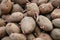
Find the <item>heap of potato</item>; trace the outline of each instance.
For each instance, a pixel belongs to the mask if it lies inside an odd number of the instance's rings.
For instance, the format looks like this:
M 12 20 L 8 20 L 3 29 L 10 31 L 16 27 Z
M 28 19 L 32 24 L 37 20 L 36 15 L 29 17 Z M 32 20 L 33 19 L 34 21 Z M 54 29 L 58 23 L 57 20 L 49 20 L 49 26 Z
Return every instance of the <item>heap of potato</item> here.
M 60 40 L 60 0 L 0 0 L 0 40 Z

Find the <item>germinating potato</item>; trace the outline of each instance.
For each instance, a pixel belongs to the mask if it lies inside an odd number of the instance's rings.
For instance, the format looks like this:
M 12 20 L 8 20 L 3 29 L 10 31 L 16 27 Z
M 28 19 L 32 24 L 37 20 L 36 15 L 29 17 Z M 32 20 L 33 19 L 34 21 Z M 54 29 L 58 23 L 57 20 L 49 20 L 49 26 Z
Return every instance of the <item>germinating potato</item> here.
M 2 40 L 12 40 L 7 36 L 1 39 Z
M 42 14 L 46 14 L 52 11 L 53 9 L 53 7 L 51 3 L 44 3 L 46 4 L 41 4 L 39 7 L 39 9 L 41 13 Z
M 40 4 L 46 3 L 49 1 L 47 0 L 33 0 L 30 2 L 35 3 L 38 5 L 42 5 Z
M 50 0 L 51 4 L 55 7 L 60 7 L 60 0 Z
M 26 38 L 23 34 L 13 33 L 9 36 L 11 39 L 12 40 L 26 40 Z
M 36 3 L 27 3 L 26 7 L 27 9 L 26 8 L 27 14 L 28 15 L 33 17 L 37 14 L 38 16 L 39 12 L 39 8 Z
M 6 36 L 6 30 L 5 32 L 6 28 L 7 27 L 0 27 L 0 38 L 4 38 L 2 37 Z
M 14 4 L 13 7 L 12 12 L 23 12 L 23 8 L 18 4 Z
M 27 39 L 30 40 L 32 40 L 36 37 L 32 34 L 28 34 L 30 35 L 27 35 Z
M 12 23 L 8 23 L 6 26 L 6 32 L 10 35 L 12 33 L 20 33 L 20 30 L 16 24 Z
M 1 5 L 1 9 L 3 14 L 8 14 L 10 12 L 13 5 L 13 1 L 12 3 L 11 0 L 2 0 Z
M 6 21 L 1 18 L 0 19 L 0 27 L 5 25 L 6 23 L 4 22 Z
M 55 9 L 51 14 L 52 19 L 59 18 L 60 18 L 60 9 Z
M 38 17 L 37 22 L 41 29 L 43 29 L 45 31 L 51 31 L 53 28 L 53 26 L 51 22 L 47 17 L 41 15 L 39 16 Z
M 53 23 L 55 27 L 60 28 L 60 18 L 58 18 L 53 20 L 52 19 L 52 23 Z
M 31 17 L 24 17 L 21 22 L 21 24 L 20 22 L 22 32 L 25 34 L 33 32 L 33 31 L 35 28 L 36 24 L 33 18 Z
M 54 29 L 53 30 L 51 33 L 52 38 L 56 40 L 60 40 L 60 29 L 56 28 Z
M 44 39 L 47 40 L 52 40 L 52 38 L 50 37 L 51 36 L 46 33 L 41 33 L 39 36 L 39 37 Z

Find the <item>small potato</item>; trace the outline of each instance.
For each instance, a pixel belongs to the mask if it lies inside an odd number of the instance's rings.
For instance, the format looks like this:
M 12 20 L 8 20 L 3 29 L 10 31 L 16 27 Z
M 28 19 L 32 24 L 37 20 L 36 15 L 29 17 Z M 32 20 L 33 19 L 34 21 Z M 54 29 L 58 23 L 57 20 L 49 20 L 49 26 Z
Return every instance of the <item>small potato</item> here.
M 0 38 L 4 38 L 2 37 L 6 36 L 6 27 L 0 27 Z
M 59 18 L 60 18 L 60 9 L 55 9 L 51 14 L 52 19 Z
M 2 17 L 8 22 L 17 22 L 21 21 L 24 16 L 24 14 L 20 12 L 15 12 L 10 15 L 4 16 Z
M 38 5 L 42 5 L 40 4 L 46 3 L 49 1 L 47 0 L 33 0 L 30 2 L 35 3 Z
M 5 25 L 6 23 L 4 22 L 6 21 L 1 18 L 0 19 L 0 27 Z
M 34 17 L 36 14 L 39 14 L 39 8 L 36 3 L 27 3 L 26 7 L 27 7 L 26 11 L 27 9 L 27 15 Z
M 12 40 L 26 40 L 26 38 L 23 34 L 13 33 L 9 36 L 11 39 Z
M 20 22 L 22 32 L 25 34 L 33 32 L 33 31 L 35 28 L 36 24 L 33 18 L 31 17 L 24 17 L 21 22 L 21 24 Z
M 51 4 L 56 8 L 56 7 L 60 7 L 60 0 L 50 0 Z
M 10 35 L 12 33 L 19 33 L 20 31 L 20 30 L 16 24 L 12 23 L 8 23 L 6 26 L 6 32 Z
M 51 3 L 44 3 L 46 4 L 41 4 L 39 7 L 39 9 L 41 13 L 42 14 L 46 14 L 52 11 L 53 9 L 53 7 Z
M 28 34 L 30 35 L 27 35 L 27 39 L 30 40 L 32 40 L 36 37 L 32 34 Z
M 10 38 L 6 36 L 7 37 L 5 37 L 0 40 L 12 40 Z
M 36 39 L 32 39 L 35 40 L 46 40 L 42 38 L 34 38 Z
M 11 0 L 3 0 L 1 3 L 1 9 L 3 14 L 8 14 L 10 12 L 13 5 L 13 1 L 12 3 Z
M 12 12 L 23 12 L 23 8 L 18 4 L 14 4 L 13 7 Z
M 53 23 L 55 27 L 60 28 L 60 18 L 58 18 L 53 20 L 52 19 L 52 23 Z
M 39 36 L 39 37 L 44 39 L 47 40 L 52 40 L 52 38 L 50 37 L 51 36 L 46 33 L 41 33 Z
M 53 26 L 51 22 L 47 17 L 41 15 L 39 16 L 38 17 L 37 22 L 41 29 L 43 29 L 45 31 L 51 31 L 53 28 Z
M 53 30 L 51 33 L 52 38 L 56 40 L 60 40 L 60 29 L 56 28 L 54 29 Z

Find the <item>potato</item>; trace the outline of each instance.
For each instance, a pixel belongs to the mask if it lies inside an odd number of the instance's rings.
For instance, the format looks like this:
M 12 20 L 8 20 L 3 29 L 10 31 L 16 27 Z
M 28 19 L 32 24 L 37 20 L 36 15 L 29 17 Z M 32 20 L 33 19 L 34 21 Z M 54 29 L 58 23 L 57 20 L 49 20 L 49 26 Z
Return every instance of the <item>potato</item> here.
M 38 26 L 37 26 L 34 31 L 36 32 L 34 33 L 37 38 L 40 34 L 41 32 L 41 30 L 42 29 L 38 28 Z
M 35 40 L 45 40 L 42 38 L 34 38 L 36 39 L 32 39 Z
M 60 0 L 50 0 L 51 4 L 56 8 L 56 7 L 60 7 Z
M 27 35 L 27 40 L 32 40 L 36 37 L 32 34 L 28 34 L 30 35 Z
M 36 24 L 33 18 L 31 17 L 24 17 L 21 22 L 20 25 L 21 23 L 21 29 L 24 34 L 27 34 L 33 32 L 33 31 L 35 28 Z
M 40 4 L 46 3 L 49 1 L 47 0 L 33 0 L 30 2 L 35 3 L 38 5 L 42 5 Z
M 41 33 L 39 36 L 39 37 L 44 39 L 47 40 L 52 40 L 52 38 L 50 37 L 51 36 L 46 33 Z
M 12 23 L 8 23 L 6 26 L 6 32 L 10 35 L 12 33 L 20 33 L 20 30 L 16 24 Z
M 15 12 L 10 15 L 4 16 L 2 17 L 8 22 L 17 22 L 21 21 L 24 16 L 24 14 L 20 12 Z
M 2 37 L 6 36 L 6 27 L 0 27 L 0 38 L 4 38 Z
M 12 40 L 7 36 L 1 39 L 2 40 Z
M 34 17 L 37 13 L 38 16 L 39 12 L 39 8 L 36 3 L 27 3 L 26 7 L 27 9 L 26 8 L 27 12 L 27 15 Z
M 60 40 L 60 29 L 56 28 L 54 29 L 53 30 L 51 33 L 52 38 L 56 40 Z
M 11 0 L 3 0 L 1 3 L 1 9 L 3 14 L 8 14 L 10 12 L 13 5 L 13 1 L 12 3 Z
M 60 9 L 55 9 L 51 14 L 52 19 L 59 18 L 60 18 Z
M 12 12 L 23 12 L 23 8 L 18 4 L 14 4 L 13 7 Z
M 14 2 L 21 5 L 25 4 L 30 1 L 28 0 L 11 0 Z
M 6 21 L 1 18 L 0 19 L 0 27 L 5 25 L 6 23 L 4 22 Z
M 44 3 L 46 4 L 41 4 L 39 7 L 39 9 L 41 13 L 41 14 L 45 14 L 50 13 L 53 9 L 53 7 L 51 3 Z
M 60 28 L 60 18 L 58 18 L 53 20 L 52 19 L 52 23 L 53 23 L 55 27 Z
M 12 33 L 9 37 L 13 40 L 26 40 L 26 37 L 22 34 L 16 33 Z
M 43 29 L 45 31 L 51 31 L 53 28 L 53 26 L 51 22 L 47 17 L 41 15 L 39 16 L 38 17 L 37 22 L 41 29 Z

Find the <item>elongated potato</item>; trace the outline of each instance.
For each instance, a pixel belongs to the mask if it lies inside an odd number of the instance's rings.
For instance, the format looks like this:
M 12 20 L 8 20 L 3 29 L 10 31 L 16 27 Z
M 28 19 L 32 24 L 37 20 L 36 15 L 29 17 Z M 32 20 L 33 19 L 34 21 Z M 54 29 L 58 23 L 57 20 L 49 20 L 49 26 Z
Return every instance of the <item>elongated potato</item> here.
M 53 28 L 53 26 L 51 22 L 47 17 L 41 15 L 39 16 L 38 17 L 37 22 L 41 29 L 45 30 L 46 31 L 51 31 Z

